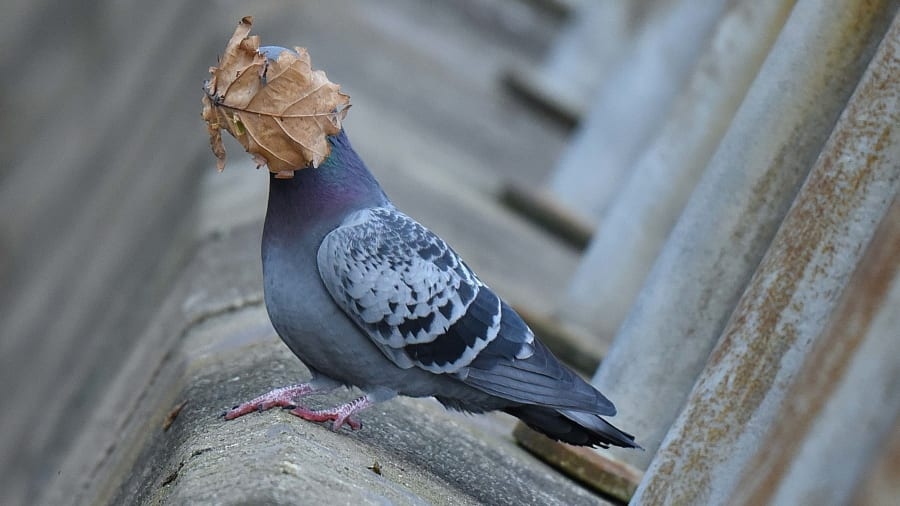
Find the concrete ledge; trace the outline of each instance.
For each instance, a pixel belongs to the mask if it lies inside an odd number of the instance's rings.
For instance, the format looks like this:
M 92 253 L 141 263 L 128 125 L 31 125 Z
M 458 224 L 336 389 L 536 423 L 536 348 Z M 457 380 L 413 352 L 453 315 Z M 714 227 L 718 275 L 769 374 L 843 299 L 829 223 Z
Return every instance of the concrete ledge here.
M 594 490 L 617 501 L 627 503 L 635 493 L 643 475 L 641 471 L 608 455 L 589 448 L 571 446 L 554 441 L 518 422 L 513 434 L 517 441 L 524 447 L 554 467 Z
M 499 200 L 506 206 L 571 246 L 579 250 L 586 249 L 592 238 L 594 227 L 587 219 L 577 215 L 548 193 L 526 187 L 510 181 L 502 190 Z
M 510 68 L 502 78 L 502 83 L 506 89 L 528 107 L 550 118 L 567 130 L 572 130 L 577 127 L 583 114 L 580 107 L 553 93 L 542 80 L 537 69 L 521 65 Z
M 524 3 L 530 4 L 551 16 L 565 19 L 571 17 L 577 9 L 577 5 L 573 4 L 573 0 L 523 0 Z
M 197 246 L 194 253 L 147 328 L 140 337 L 101 400 L 92 407 L 92 414 L 63 459 L 55 478 L 34 503 L 43 504 L 86 503 L 100 502 L 116 470 L 132 471 L 136 453 L 148 437 L 157 431 L 177 400 L 181 383 L 171 383 L 178 375 L 169 369 L 177 359 L 181 342 L 194 327 L 209 319 L 262 301 L 258 246 L 259 223 L 214 234 Z M 165 387 L 158 386 L 164 379 Z
M 258 222 L 203 242 L 113 387 L 61 469 L 56 483 L 43 499 L 43 503 L 248 503 L 291 504 L 316 502 L 358 504 L 598 504 L 603 500 L 557 473 L 515 445 L 508 433 L 513 420 L 504 416 L 469 417 L 447 412 L 432 400 L 400 399 L 379 405 L 361 414 L 362 430 L 333 433 L 328 426 L 298 420 L 282 410 L 274 410 L 227 422 L 219 417 L 224 409 L 269 389 L 307 378 L 306 371 L 274 334 L 267 319 L 258 288 Z M 328 404 L 350 398 L 355 392 L 340 391 L 310 401 Z

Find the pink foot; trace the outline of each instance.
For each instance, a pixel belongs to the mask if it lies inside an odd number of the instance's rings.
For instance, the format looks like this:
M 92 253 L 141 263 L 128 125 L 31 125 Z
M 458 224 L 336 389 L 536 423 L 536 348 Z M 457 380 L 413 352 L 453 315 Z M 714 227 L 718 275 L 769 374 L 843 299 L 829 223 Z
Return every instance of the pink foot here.
M 349 425 L 353 430 L 357 430 L 361 428 L 361 423 L 351 416 L 375 403 L 367 396 L 363 396 L 345 404 L 333 408 L 321 410 L 311 410 L 305 407 L 299 406 L 291 410 L 290 413 L 305 420 L 319 422 L 331 420 L 333 423 L 332 430 L 337 431 L 345 424 Z
M 225 420 L 231 420 L 249 413 L 256 411 L 264 411 L 276 406 L 281 407 L 292 407 L 296 406 L 295 399 L 314 392 L 315 388 L 310 383 L 305 383 L 292 386 L 284 387 L 273 390 L 250 401 L 241 404 L 224 413 Z

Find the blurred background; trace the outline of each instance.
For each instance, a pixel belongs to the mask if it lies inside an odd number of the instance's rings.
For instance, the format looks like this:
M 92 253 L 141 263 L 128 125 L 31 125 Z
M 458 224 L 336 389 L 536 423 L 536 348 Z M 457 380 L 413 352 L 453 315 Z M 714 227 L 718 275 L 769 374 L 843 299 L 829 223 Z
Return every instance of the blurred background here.
M 897 249 L 898 133 L 896 71 L 897 1 L 813 1 L 571 0 L 332 1 L 68 2 L 9 0 L 0 32 L 0 161 L 0 379 L 7 407 L 0 416 L 0 484 L 5 504 L 34 503 L 59 473 L 61 461 L 105 394 L 129 377 L 123 365 L 203 239 L 262 222 L 268 179 L 229 138 L 229 165 L 218 175 L 200 114 L 201 86 L 241 16 L 252 15 L 263 45 L 305 46 L 316 67 L 350 94 L 353 105 L 344 124 L 355 146 L 397 205 L 443 236 L 569 361 L 617 401 L 626 427 L 641 434 L 648 452 L 625 460 L 648 476 L 639 502 L 653 503 L 676 480 L 660 466 L 702 476 L 672 497 L 690 502 L 729 495 L 748 464 L 776 458 L 748 450 L 737 460 L 716 460 L 730 479 L 686 467 L 677 451 L 678 437 L 704 441 L 709 402 L 736 417 L 731 438 L 709 444 L 728 456 L 732 443 L 758 449 L 758 439 L 746 440 L 746 419 L 778 431 L 781 403 L 805 391 L 788 389 L 819 341 L 842 335 L 839 319 L 850 293 L 872 301 L 866 327 L 844 356 L 880 371 L 873 381 L 896 386 L 899 365 L 890 358 L 890 308 L 897 298 L 896 283 L 878 291 L 858 273 L 871 244 Z M 890 476 L 878 447 L 890 439 L 896 457 L 898 395 L 887 387 L 872 394 L 884 408 L 863 418 L 873 427 L 839 497 L 851 497 L 870 468 Z M 736 350 L 760 340 L 773 343 L 755 356 L 779 365 L 747 375 L 736 389 L 767 384 L 747 407 L 728 404 L 715 393 L 717 373 L 732 372 L 754 355 Z M 830 377 L 836 385 L 852 384 L 855 361 Z M 881 272 L 867 275 L 894 281 L 896 257 L 887 256 Z M 818 411 L 793 415 L 814 425 L 828 418 Z M 889 494 L 889 477 L 862 488 Z M 712 480 L 723 495 L 693 495 Z M 785 280 L 781 298 L 772 295 L 771 279 Z M 841 187 L 815 181 L 857 181 Z M 255 263 L 250 274 L 254 284 L 262 274 Z M 740 497 L 757 497 L 749 484 Z M 801 212 L 817 201 L 819 212 Z M 830 209 L 835 218 L 814 219 Z

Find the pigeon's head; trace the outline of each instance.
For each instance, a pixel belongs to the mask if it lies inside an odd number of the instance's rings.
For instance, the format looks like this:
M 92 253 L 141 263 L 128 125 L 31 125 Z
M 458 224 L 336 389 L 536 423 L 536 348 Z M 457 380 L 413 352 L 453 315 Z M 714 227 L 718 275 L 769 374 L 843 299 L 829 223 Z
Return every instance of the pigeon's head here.
M 226 46 L 218 66 L 210 67 L 211 78 L 205 82 L 202 115 L 207 124 L 211 147 L 216 157 L 218 170 L 224 169 L 226 155 L 220 131 L 224 129 L 236 139 L 261 167 L 265 165 L 278 178 L 292 178 L 295 171 L 318 166 L 328 157 L 332 147 L 327 137 L 339 135 L 349 103 L 349 96 L 341 92 L 338 84 L 330 82 L 323 71 L 313 69 L 309 53 L 303 48 L 288 49 L 280 46 L 259 46 L 259 37 L 249 35 L 252 18 L 244 17 Z
M 261 55 L 265 56 L 268 62 L 274 62 L 283 52 L 287 52 L 295 56 L 300 56 L 297 52 L 293 50 L 279 46 L 262 46 L 257 50 Z M 327 136 L 328 143 L 333 147 L 344 147 L 349 146 L 343 128 L 339 133 Z M 332 111 L 336 114 L 340 114 L 350 108 L 350 104 L 345 105 L 347 106 Z M 265 83 L 265 74 L 263 78 Z

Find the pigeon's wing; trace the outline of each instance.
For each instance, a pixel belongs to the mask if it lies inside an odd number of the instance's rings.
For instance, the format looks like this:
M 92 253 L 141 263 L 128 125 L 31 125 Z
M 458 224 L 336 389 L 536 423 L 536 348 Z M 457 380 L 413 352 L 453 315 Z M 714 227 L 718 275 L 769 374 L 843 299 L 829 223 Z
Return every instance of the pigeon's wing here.
M 325 286 L 336 302 L 396 365 L 403 368 L 418 367 L 437 374 L 453 374 L 462 381 L 482 391 L 518 402 L 568 408 L 614 411 L 611 403 L 561 364 L 535 339 L 531 330 L 513 310 L 485 285 L 444 241 L 411 218 L 392 207 L 380 207 L 354 212 L 324 238 L 317 255 L 318 268 Z
M 346 218 L 341 225 L 324 238 L 317 255 L 318 268 L 325 286 L 340 307 L 360 326 L 395 364 L 404 369 L 416 366 L 435 373 L 457 373 L 470 364 L 489 343 L 496 339 L 500 328 L 501 302 L 440 238 L 412 219 L 390 206 L 357 211 Z

